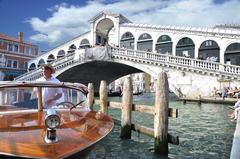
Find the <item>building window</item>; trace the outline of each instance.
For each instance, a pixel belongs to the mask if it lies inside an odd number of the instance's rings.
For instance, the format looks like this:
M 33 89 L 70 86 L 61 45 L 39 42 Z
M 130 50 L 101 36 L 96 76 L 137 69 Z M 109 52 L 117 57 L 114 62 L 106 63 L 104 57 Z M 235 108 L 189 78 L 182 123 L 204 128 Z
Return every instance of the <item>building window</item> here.
M 25 47 L 24 53 L 28 55 L 29 55 L 30 51 L 30 48 L 29 47 Z
M 18 61 L 13 61 L 13 68 L 18 68 Z
M 27 69 L 28 67 L 28 62 L 26 60 L 24 63 L 24 68 Z
M 31 47 L 31 55 L 35 56 L 36 54 L 35 48 Z
M 0 67 L 5 67 L 6 65 L 6 60 L 4 54 L 0 54 Z
M 11 69 L 12 65 L 12 60 L 9 60 L 8 58 L 7 62 L 6 67 L 10 67 Z
M 8 51 L 13 51 L 13 45 L 12 44 L 8 44 Z
M 4 41 L 5 40 L 0 39 L 0 45 L 3 45 Z
M 18 45 L 15 44 L 14 47 L 14 52 L 18 52 Z

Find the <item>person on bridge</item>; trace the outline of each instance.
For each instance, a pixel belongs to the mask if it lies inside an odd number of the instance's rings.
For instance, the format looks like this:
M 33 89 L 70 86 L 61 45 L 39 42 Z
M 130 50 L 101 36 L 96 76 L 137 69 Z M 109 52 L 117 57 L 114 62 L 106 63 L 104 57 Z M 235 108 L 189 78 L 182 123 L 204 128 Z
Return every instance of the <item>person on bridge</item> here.
M 63 93 L 62 88 L 55 88 L 43 87 L 42 90 L 42 94 L 43 108 L 49 108 L 57 105 L 57 103 L 55 102 L 61 98 Z M 44 81 L 57 83 L 60 82 L 59 80 L 52 75 L 55 71 L 51 64 L 46 64 L 42 66 L 43 72 L 43 77 L 39 79 L 35 80 L 38 81 Z M 32 97 L 36 97 L 36 95 L 37 91 L 35 87 L 33 90 Z

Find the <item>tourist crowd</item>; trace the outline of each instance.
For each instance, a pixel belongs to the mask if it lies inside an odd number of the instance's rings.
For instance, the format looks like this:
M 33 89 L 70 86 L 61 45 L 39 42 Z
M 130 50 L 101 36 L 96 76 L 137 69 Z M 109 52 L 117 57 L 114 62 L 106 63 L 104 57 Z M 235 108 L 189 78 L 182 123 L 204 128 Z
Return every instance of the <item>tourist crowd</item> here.
M 220 90 L 215 87 L 214 87 L 212 91 L 212 96 L 216 98 L 217 97 L 221 97 L 223 99 L 227 98 L 225 97 L 233 98 L 237 98 L 238 100 L 235 104 L 235 105 L 231 107 L 230 105 L 230 108 L 233 109 L 233 112 L 229 114 L 229 119 L 230 117 L 231 121 L 235 121 L 237 119 L 239 111 L 240 111 L 240 86 L 239 88 L 235 87 L 234 88 L 230 87 L 224 87 Z
M 224 87 L 221 89 L 217 89 L 215 86 L 212 91 L 212 96 L 215 97 L 222 97 L 224 100 L 226 97 L 235 98 L 239 98 L 240 96 L 240 86 L 239 88 L 235 87 L 234 88 L 232 87 Z

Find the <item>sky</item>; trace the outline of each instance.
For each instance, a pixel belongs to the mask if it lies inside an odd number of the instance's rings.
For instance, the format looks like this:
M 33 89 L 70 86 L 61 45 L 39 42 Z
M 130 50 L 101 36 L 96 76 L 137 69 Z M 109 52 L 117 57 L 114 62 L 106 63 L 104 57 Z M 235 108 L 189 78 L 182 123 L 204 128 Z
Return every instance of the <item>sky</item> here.
M 77 36 L 90 30 L 90 23 L 87 21 L 100 12 L 105 10 L 124 15 L 126 17 L 134 23 L 141 24 L 170 25 L 174 26 L 197 27 L 212 27 L 217 24 L 233 24 L 240 25 L 240 0 L 85 0 L 87 1 L 81 0 L 0 0 L 0 15 L 1 19 L 0 26 L 0 32 L 16 38 L 20 31 L 24 32 L 24 41 L 33 43 L 39 46 L 40 50 L 45 51 L 49 50 Z

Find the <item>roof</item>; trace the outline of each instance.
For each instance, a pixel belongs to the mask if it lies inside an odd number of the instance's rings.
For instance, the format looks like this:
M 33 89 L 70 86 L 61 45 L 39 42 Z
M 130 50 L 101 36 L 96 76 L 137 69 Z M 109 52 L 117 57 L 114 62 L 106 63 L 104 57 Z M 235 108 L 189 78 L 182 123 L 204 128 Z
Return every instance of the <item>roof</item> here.
M 18 38 L 11 37 L 5 34 L 1 33 L 0 32 L 0 37 L 1 39 L 5 39 L 11 41 L 19 42 Z
M 2 33 L 0 33 L 0 39 L 2 39 L 15 42 L 19 43 L 19 39 L 14 37 L 12 37 Z M 27 42 L 23 42 L 23 44 L 31 45 L 32 46 L 36 46 L 37 48 L 37 45 Z
M 93 22 L 100 18 L 100 17 L 108 15 L 108 16 L 119 17 L 120 17 L 120 20 L 127 23 L 131 23 L 131 21 L 121 14 L 117 14 L 110 11 L 102 11 L 89 20 L 89 22 Z
M 186 31 L 193 32 L 198 32 L 207 33 L 216 34 L 229 35 L 233 36 L 240 37 L 240 30 L 228 28 L 204 28 L 190 27 L 172 26 L 157 25 L 143 24 L 129 23 L 125 23 L 120 26 L 126 27 L 130 27 L 145 28 L 159 30 L 179 31 L 183 31 L 186 32 Z

